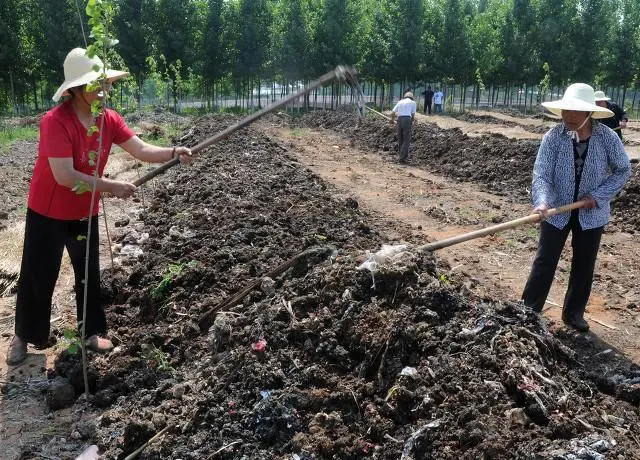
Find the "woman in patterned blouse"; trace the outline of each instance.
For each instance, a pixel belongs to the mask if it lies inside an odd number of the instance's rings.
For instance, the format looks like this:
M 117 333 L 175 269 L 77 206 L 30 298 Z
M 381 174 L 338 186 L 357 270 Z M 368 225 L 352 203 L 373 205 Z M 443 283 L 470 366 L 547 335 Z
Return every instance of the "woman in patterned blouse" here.
M 541 312 L 548 295 L 566 238 L 571 231 L 573 253 L 569 280 L 563 307 L 562 319 L 569 326 L 583 332 L 588 331 L 589 325 L 584 319 L 584 312 L 590 295 L 596 259 L 604 227 L 608 222 L 610 211 L 610 201 L 621 189 L 631 174 L 629 159 L 619 138 L 613 130 L 593 119 L 609 118 L 612 114 L 608 109 L 596 105 L 593 87 L 577 82 L 569 86 L 561 100 L 541 104 L 553 113 L 562 117 L 562 123 L 549 130 L 542 139 L 533 170 L 532 195 L 534 210 L 544 218 L 540 228 L 539 247 L 522 296 L 524 303 L 537 312 Z M 547 209 L 562 206 L 582 199 L 585 204 L 579 209 L 547 218 Z

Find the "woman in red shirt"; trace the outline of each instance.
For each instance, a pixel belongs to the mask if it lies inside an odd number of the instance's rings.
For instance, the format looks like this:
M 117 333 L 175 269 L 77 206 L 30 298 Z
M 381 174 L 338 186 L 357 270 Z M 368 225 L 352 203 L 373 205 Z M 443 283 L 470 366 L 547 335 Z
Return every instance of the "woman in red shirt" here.
M 144 142 L 129 129 L 121 116 L 108 108 L 95 121 L 91 112 L 91 102 L 103 97 L 103 90 L 87 91 L 86 85 L 100 78 L 101 72 L 94 71 L 95 65 L 103 70 L 103 62 L 97 57 L 89 58 L 84 49 L 76 48 L 69 53 L 64 62 L 65 81 L 53 96 L 54 102 L 67 95 L 66 100 L 48 112 L 41 121 L 38 155 L 30 185 L 22 262 L 17 294 L 15 332 L 6 361 L 12 366 L 25 360 L 27 353 L 27 342 L 45 348 L 49 338 L 52 295 L 59 272 L 63 251 L 66 246 L 74 271 L 78 323 L 83 320 L 84 272 L 89 215 L 91 207 L 91 192 L 80 193 L 93 183 L 95 167 L 99 167 L 93 209 L 89 258 L 87 314 L 85 328 L 88 347 L 96 351 L 108 351 L 114 347 L 110 340 L 100 336 L 106 332 L 106 318 L 100 299 L 99 243 L 98 238 L 98 205 L 101 191 L 122 198 L 128 198 L 135 192 L 136 186 L 130 183 L 101 177 L 113 143 L 117 144 L 137 159 L 148 162 L 167 162 L 178 155 L 182 163 L 191 161 L 191 151 L 185 147 L 157 147 Z M 113 81 L 128 75 L 125 71 L 107 70 L 107 90 Z M 93 124 L 103 131 L 100 155 L 100 133 L 87 134 Z

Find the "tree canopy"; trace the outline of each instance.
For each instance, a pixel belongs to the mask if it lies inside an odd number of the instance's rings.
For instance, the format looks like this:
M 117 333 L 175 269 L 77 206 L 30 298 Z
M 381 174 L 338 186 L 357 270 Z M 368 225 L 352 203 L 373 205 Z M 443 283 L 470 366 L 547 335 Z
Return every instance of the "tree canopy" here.
M 176 86 L 182 79 L 193 77 L 210 86 L 224 80 L 243 84 L 263 80 L 300 81 L 318 76 L 338 64 L 356 65 L 365 79 L 378 82 L 436 81 L 472 84 L 480 79 L 486 83 L 508 85 L 537 84 L 546 73 L 542 65 L 547 64 L 552 86 L 581 80 L 597 85 L 636 87 L 640 78 L 640 3 L 636 0 L 111 0 L 117 8 L 113 26 L 120 42 L 116 49 L 139 86 L 150 71 L 149 56 Z M 62 62 L 69 49 L 85 45 L 79 17 L 84 18 L 85 0 L 0 0 L 0 109 L 9 107 L 15 102 L 32 104 L 52 92 L 63 79 Z

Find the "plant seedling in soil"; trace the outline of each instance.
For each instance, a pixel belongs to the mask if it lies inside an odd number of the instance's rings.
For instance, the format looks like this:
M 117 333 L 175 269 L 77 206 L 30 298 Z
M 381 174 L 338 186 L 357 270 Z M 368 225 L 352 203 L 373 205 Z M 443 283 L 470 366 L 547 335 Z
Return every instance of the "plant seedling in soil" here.
M 77 354 L 81 346 L 81 342 L 76 330 L 68 328 L 63 331 L 64 342 L 67 347 L 67 351 L 72 354 Z
M 160 303 L 166 302 L 167 298 L 167 292 L 172 283 L 183 273 L 185 267 L 194 268 L 198 262 L 192 261 L 187 264 L 169 264 L 168 268 L 165 272 L 161 280 L 156 287 L 151 290 L 151 296 L 154 301 Z
M 171 365 L 169 361 L 169 355 L 154 345 L 143 344 L 142 349 L 141 356 L 149 369 L 162 372 L 166 372 L 174 375 L 176 371 Z

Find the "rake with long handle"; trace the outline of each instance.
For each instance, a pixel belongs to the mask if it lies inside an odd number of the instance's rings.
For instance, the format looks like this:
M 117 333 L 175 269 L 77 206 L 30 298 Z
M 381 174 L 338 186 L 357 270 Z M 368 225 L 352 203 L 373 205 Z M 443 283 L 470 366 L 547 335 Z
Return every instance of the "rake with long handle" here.
M 530 223 L 538 223 L 542 218 L 541 214 L 536 213 L 525 217 L 520 218 L 496 225 L 488 227 L 449 238 L 420 246 L 416 249 L 420 251 L 433 251 L 447 247 L 473 239 L 493 234 L 519 226 Z M 546 212 L 548 217 L 567 212 L 583 207 L 586 201 L 583 200 L 555 208 L 550 209 Z
M 315 89 L 322 86 L 335 79 L 346 82 L 355 87 L 360 87 L 357 84 L 357 73 L 354 68 L 342 66 L 337 66 L 335 69 L 325 74 L 301 90 L 273 103 L 261 110 L 247 117 L 217 134 L 199 143 L 195 146 L 191 148 L 192 153 L 196 153 L 226 138 L 235 132 L 245 127 L 260 118 L 295 99 L 310 92 Z M 136 186 L 140 186 L 179 163 L 179 158 L 174 158 L 139 178 L 132 183 Z

